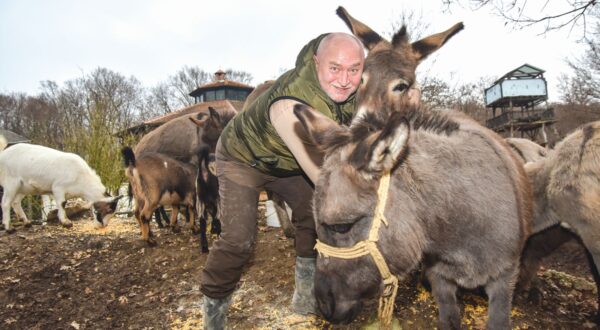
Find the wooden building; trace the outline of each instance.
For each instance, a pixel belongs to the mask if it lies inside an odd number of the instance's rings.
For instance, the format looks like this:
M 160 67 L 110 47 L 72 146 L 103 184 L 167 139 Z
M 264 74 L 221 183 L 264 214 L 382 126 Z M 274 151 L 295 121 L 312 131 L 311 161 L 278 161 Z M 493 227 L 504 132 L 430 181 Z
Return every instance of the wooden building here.
M 514 137 L 518 132 L 522 138 L 526 136 L 530 139 L 537 142 L 540 133 L 539 143 L 544 145 L 548 143 L 545 128 L 553 124 L 555 120 L 553 109 L 547 106 L 548 93 L 546 81 L 543 76 L 544 71 L 529 64 L 525 64 L 501 76 L 491 87 L 485 89 L 485 106 L 492 109 L 492 117 L 486 121 L 487 127 L 506 137 Z
M 8 146 L 10 146 L 19 143 L 27 143 L 31 142 L 31 140 L 24 137 L 9 130 L 1 129 L 0 130 L 0 135 L 4 136 L 8 142 Z
M 238 82 L 233 81 L 226 79 L 226 72 L 219 70 L 215 73 L 213 82 L 208 83 L 197 87 L 197 88 L 188 94 L 195 99 L 195 104 L 177 110 L 170 113 L 151 118 L 130 128 L 118 135 L 125 133 L 136 135 L 143 135 L 157 127 L 171 120 L 181 116 L 193 114 L 201 112 L 208 112 L 208 108 L 212 107 L 216 109 L 224 108 L 228 108 L 236 112 L 240 112 L 248 95 L 253 91 L 254 87 Z

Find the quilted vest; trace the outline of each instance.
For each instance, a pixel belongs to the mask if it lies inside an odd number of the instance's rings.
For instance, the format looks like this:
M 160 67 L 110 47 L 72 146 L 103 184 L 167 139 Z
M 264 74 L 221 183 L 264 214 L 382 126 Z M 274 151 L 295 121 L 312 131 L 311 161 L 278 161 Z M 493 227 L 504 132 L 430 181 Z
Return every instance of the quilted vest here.
M 295 68 L 285 73 L 274 82 L 273 86 L 262 94 L 242 112 L 237 115 L 230 121 L 221 134 L 221 143 L 227 153 L 234 158 L 250 165 L 267 174 L 281 177 L 301 174 L 302 170 L 290 151 L 277 133 L 270 121 L 269 114 L 269 108 L 275 102 L 282 99 L 292 99 L 305 104 L 341 124 L 349 124 L 354 110 L 354 93 L 344 103 L 336 103 L 322 90 L 319 83 L 313 58 L 319 43 L 327 34 L 323 34 L 308 43 L 300 52 L 297 58 Z

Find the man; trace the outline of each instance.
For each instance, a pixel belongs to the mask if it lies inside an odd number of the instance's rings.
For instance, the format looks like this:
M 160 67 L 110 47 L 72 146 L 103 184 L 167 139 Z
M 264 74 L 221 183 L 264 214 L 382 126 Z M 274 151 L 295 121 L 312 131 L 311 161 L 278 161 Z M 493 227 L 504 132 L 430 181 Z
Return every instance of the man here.
M 221 216 L 222 230 L 220 238 L 214 243 L 203 271 L 201 290 L 204 294 L 203 313 L 205 329 L 222 329 L 225 325 L 226 314 L 233 291 L 240 278 L 243 267 L 250 257 L 256 234 L 256 215 L 259 193 L 265 189 L 278 193 L 290 206 L 293 211 L 296 229 L 295 246 L 296 251 L 295 290 L 292 300 L 292 309 L 299 314 L 316 313 L 316 302 L 314 296 L 315 249 L 316 235 L 312 209 L 313 182 L 317 179 L 322 156 L 309 142 L 298 120 L 293 113 L 293 106 L 298 103 L 304 103 L 342 124 L 349 124 L 354 110 L 354 95 L 360 83 L 365 59 L 363 46 L 354 36 L 343 33 L 323 34 L 310 42 L 298 54 L 295 68 L 287 72 L 275 81 L 274 85 L 255 100 L 248 108 L 233 119 L 225 128 L 217 146 L 216 156 L 222 212 Z

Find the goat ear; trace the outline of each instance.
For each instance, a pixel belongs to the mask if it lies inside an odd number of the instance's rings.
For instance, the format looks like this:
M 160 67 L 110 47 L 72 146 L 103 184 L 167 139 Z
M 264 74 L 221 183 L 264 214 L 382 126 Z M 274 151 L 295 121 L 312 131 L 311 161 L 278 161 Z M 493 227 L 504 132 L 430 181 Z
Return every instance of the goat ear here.
M 415 54 L 419 62 L 426 58 L 426 57 L 440 48 L 452 37 L 464 28 L 463 22 L 459 22 L 447 30 L 436 34 L 431 35 L 413 43 L 412 44 L 413 53 Z
M 369 51 L 373 50 L 376 46 L 380 45 L 384 45 L 390 44 L 378 34 L 369 27 L 363 23 L 355 19 L 351 16 L 348 13 L 341 5 L 336 11 L 337 15 L 343 20 L 350 29 L 355 36 L 360 39 L 363 44 Z
M 203 113 L 200 113 L 195 116 L 191 116 L 189 117 L 190 121 L 191 121 L 198 126 L 203 127 L 208 119 L 209 119 L 209 116 L 207 114 Z
M 212 120 L 219 123 L 221 122 L 221 118 L 219 114 L 214 107 L 209 107 L 209 111 L 211 120 Z
M 304 104 L 296 104 L 294 107 L 294 113 L 301 123 L 309 137 L 316 146 L 322 149 L 326 148 L 328 141 L 330 141 L 332 137 L 342 134 L 345 130 L 343 127 L 333 120 Z
M 409 124 L 405 117 L 402 113 L 396 112 L 390 116 L 388 123 L 374 142 L 369 152 L 369 161 L 365 169 L 371 172 L 385 172 L 392 171 L 405 156 L 408 150 L 408 141 L 410 133 L 410 129 Z

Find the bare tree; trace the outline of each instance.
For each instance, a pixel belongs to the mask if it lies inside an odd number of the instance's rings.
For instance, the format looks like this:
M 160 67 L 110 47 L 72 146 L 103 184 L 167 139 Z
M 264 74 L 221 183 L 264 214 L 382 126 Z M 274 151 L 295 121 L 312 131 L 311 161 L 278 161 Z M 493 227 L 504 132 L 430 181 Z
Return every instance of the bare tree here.
M 382 34 L 390 40 L 397 30 L 398 32 L 404 25 L 409 33 L 411 41 L 414 41 L 418 40 L 422 37 L 428 32 L 430 28 L 430 24 L 423 16 L 423 12 L 421 11 L 418 12 L 412 9 L 406 8 L 400 10 L 401 12 L 400 17 L 390 23 L 390 29 Z
M 188 95 L 200 86 L 214 81 L 214 73 L 210 73 L 198 67 L 185 66 L 173 75 L 168 77 L 165 82 L 161 82 L 148 90 L 145 102 L 145 107 L 143 113 L 145 118 L 149 118 L 163 114 L 169 113 L 178 109 L 189 106 L 194 104 L 194 99 Z M 250 73 L 243 71 L 228 69 L 224 72 L 226 72 L 227 79 L 244 83 L 251 84 L 253 78 Z
M 253 82 L 253 75 L 245 71 L 241 71 L 232 69 L 227 69 L 226 71 L 225 69 L 227 79 L 234 81 L 235 81 L 246 84 L 252 84 Z
M 518 28 L 522 28 L 541 25 L 544 33 L 565 28 L 569 28 L 573 31 L 578 31 L 580 36 L 585 38 L 590 25 L 589 19 L 596 20 L 598 17 L 598 0 L 571 0 L 567 1 L 551 0 L 538 1 L 520 0 L 441 0 L 449 12 L 451 7 L 456 5 L 461 6 L 467 6 L 474 10 L 478 10 L 487 7 L 491 8 L 494 12 L 505 20 L 506 24 Z
M 120 147 L 115 134 L 130 126 L 140 118 L 140 114 L 143 110 L 143 97 L 144 91 L 138 80 L 133 77 L 127 78 L 113 71 L 103 68 L 98 68 L 91 73 L 64 83 L 62 87 L 51 81 L 42 82 L 42 93 L 39 97 L 48 108 L 57 110 L 55 116 L 59 121 L 54 129 L 60 131 L 60 149 L 76 153 L 82 156 L 98 174 L 108 188 L 115 191 L 123 180 L 123 173 L 119 155 Z M 49 145 L 47 142 L 39 144 Z M 34 118 L 35 123 L 40 121 Z
M 559 78 L 558 88 L 562 93 L 561 99 L 569 104 L 586 105 L 600 105 L 600 24 L 597 24 L 591 38 L 586 39 L 586 49 L 584 54 L 573 59 L 568 59 L 567 62 L 572 71 L 570 75 L 566 74 L 562 74 Z

